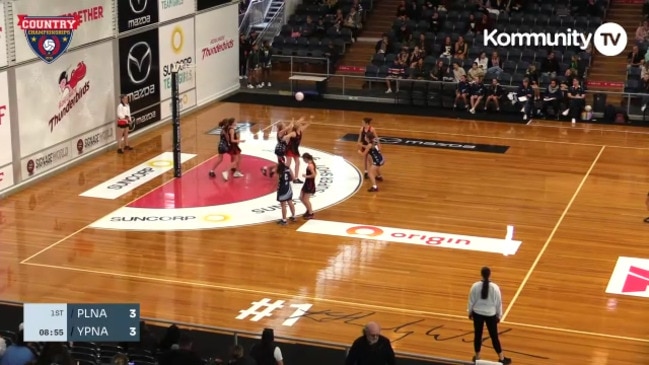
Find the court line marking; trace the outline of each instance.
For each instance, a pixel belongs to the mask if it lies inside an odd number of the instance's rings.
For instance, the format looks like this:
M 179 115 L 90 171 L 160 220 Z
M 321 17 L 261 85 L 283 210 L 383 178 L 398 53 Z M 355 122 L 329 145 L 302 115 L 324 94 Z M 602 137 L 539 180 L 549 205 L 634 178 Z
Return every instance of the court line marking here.
M 409 130 L 407 132 L 418 134 L 428 134 L 449 136 L 453 136 L 475 138 L 483 138 L 488 139 L 505 140 L 529 142 L 561 144 L 599 147 L 605 146 L 609 147 L 629 149 L 640 150 L 647 150 L 649 147 L 637 147 L 613 145 L 604 144 L 588 143 L 572 142 L 549 140 L 527 139 L 523 138 L 492 136 L 457 133 L 433 131 Z M 350 126 L 328 123 L 314 122 L 310 124 L 328 127 L 343 128 L 347 128 Z M 403 132 L 403 129 L 391 128 L 380 128 L 380 130 L 394 132 Z M 560 129 L 559 127 L 547 127 L 549 128 Z
M 501 322 L 505 322 L 506 317 L 507 317 L 538 264 L 541 258 L 549 246 L 550 243 L 554 237 L 560 226 L 586 182 L 601 156 L 606 148 L 606 146 L 602 146 L 599 152 L 591 164 L 565 208 L 548 237 L 532 264 L 518 288 L 504 313 L 501 318 Z
M 158 277 L 153 277 L 78 268 L 46 264 L 32 263 L 26 263 L 25 265 L 52 269 L 72 271 L 82 273 L 118 277 L 139 280 L 186 286 L 220 290 L 228 290 L 236 292 L 282 298 L 287 297 L 306 299 L 318 302 L 335 304 L 348 306 L 352 307 L 391 312 L 403 314 L 436 317 L 440 317 L 456 321 L 468 321 L 468 317 L 464 315 L 415 310 L 345 301 L 301 295 L 295 295 L 252 289 L 215 284 L 186 281 L 174 279 L 169 279 Z M 514 322 L 508 322 L 507 325 L 529 328 L 588 336 L 624 340 L 635 342 L 649 343 L 649 339 L 621 336 L 602 333 L 583 331 L 530 324 Z
M 32 255 L 21 261 L 20 260 L 20 264 L 27 264 L 31 260 L 36 257 L 53 248 L 76 235 L 88 228 L 93 224 L 96 220 L 89 223 L 76 231 L 53 243 L 49 245 Z M 175 177 L 172 179 L 166 180 L 149 191 L 142 195 L 140 195 L 119 208 L 122 208 L 131 204 L 137 200 L 151 193 L 155 190 L 172 181 Z M 185 171 L 188 172 L 200 166 L 216 156 L 212 156 Z M 158 177 L 158 178 L 162 177 L 164 179 L 165 175 L 174 171 L 169 171 Z M 104 215 L 101 219 L 112 213 L 108 213 L 107 215 Z

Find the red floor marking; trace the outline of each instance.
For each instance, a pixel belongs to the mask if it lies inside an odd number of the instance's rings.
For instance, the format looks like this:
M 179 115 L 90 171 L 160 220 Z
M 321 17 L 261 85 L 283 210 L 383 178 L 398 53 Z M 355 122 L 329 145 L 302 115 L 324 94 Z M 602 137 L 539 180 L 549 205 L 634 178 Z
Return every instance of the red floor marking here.
M 254 199 L 276 191 L 277 187 L 277 179 L 265 177 L 260 172 L 261 167 L 274 164 L 273 162 L 262 158 L 242 155 L 241 170 L 245 177 L 235 178 L 231 176 L 226 183 L 222 178 L 220 173 L 229 167 L 229 156 L 226 156 L 215 172 L 217 176 L 212 178 L 207 175 L 216 160 L 216 156 L 202 163 L 197 167 L 187 172 L 179 179 L 175 179 L 155 189 L 131 203 L 128 207 L 139 208 L 166 209 L 203 207 L 229 204 Z

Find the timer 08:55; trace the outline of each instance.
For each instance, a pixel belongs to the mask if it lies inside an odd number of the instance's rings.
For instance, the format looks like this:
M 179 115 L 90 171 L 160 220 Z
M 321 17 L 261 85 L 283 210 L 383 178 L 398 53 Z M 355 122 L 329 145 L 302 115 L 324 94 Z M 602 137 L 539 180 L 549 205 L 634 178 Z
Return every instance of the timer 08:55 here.
M 39 331 L 39 335 L 42 336 L 54 336 L 56 337 L 65 335 L 63 329 L 40 329 Z

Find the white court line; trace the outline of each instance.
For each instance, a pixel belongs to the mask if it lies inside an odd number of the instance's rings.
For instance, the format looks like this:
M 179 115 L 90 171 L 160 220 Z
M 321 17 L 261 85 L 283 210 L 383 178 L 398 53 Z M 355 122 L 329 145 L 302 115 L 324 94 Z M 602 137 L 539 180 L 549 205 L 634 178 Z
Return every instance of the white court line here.
M 226 290 L 242 293 L 258 295 L 268 297 L 281 298 L 290 297 L 310 300 L 317 302 L 334 304 L 359 308 L 363 308 L 375 311 L 383 311 L 418 316 L 442 317 L 448 320 L 467 322 L 469 321 L 466 315 L 462 315 L 405 309 L 385 306 L 343 301 L 331 299 L 300 295 L 282 293 L 238 287 L 233 287 L 222 285 L 161 278 L 162 277 L 152 277 L 78 268 L 66 267 L 54 265 L 31 263 L 27 263 L 24 265 L 53 269 L 71 271 L 75 272 L 125 278 L 136 280 L 150 281 L 174 285 L 179 285 L 209 289 Z M 513 322 L 508 322 L 507 325 L 565 333 L 596 337 L 624 340 L 636 342 L 649 343 L 649 339 L 622 336 L 560 328 Z
M 29 261 L 43 253 L 53 248 L 72 237 L 78 234 L 91 226 L 95 221 L 91 221 L 91 222 L 76 231 L 53 243 L 44 248 L 32 255 L 21 261 L 20 260 L 20 264 L 25 264 Z M 166 180 L 146 193 L 135 198 L 119 208 L 120 209 L 129 205 L 152 192 L 154 190 L 168 183 L 173 180 Z M 190 171 L 200 166 L 211 159 L 213 156 L 188 169 L 185 173 Z M 156 178 L 162 178 L 171 171 L 168 171 Z
M 519 297 L 522 291 L 538 264 L 541 258 L 547 249 L 558 229 L 583 187 L 602 154 L 606 148 L 606 146 L 602 146 L 599 152 L 586 172 L 577 188 L 554 227 L 535 259 L 527 273 L 513 297 L 501 319 L 501 322 L 505 322 L 506 318 L 510 312 L 513 306 Z

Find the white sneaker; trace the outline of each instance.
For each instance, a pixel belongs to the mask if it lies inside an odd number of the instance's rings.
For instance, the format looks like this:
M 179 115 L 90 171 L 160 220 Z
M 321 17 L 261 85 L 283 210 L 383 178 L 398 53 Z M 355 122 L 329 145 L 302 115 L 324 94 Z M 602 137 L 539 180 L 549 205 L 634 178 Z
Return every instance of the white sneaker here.
M 243 76 L 239 76 L 239 78 L 241 81 L 244 77 Z
M 251 84 L 249 84 L 248 83 L 247 88 L 252 89 L 255 87 Z
M 228 181 L 228 177 L 229 177 L 228 171 L 223 171 L 222 174 L 222 178 L 223 176 L 224 181 Z
M 242 172 L 237 171 L 233 173 L 233 177 L 238 178 L 245 176 L 241 173 Z
M 567 116 L 569 113 L 570 109 L 567 109 L 563 111 L 562 114 L 563 116 Z
M 576 124 L 576 119 L 574 118 L 572 118 L 571 121 L 572 124 Z
M 260 84 L 260 87 L 264 87 L 265 85 L 264 81 L 263 83 L 262 81 Z
M 472 114 L 475 114 L 475 109 L 471 108 L 473 109 L 471 109 L 468 111 Z
M 520 112 L 523 113 L 524 113 L 525 109 L 525 107 L 524 107 L 522 108 L 521 108 Z
M 389 89 L 384 93 L 389 94 L 393 92 L 391 91 L 393 90 Z
M 257 88 L 263 88 L 263 83 L 258 85 L 257 84 Z
M 268 87 L 271 87 L 272 85 L 269 81 L 267 84 Z
M 523 116 L 523 120 L 526 121 L 528 118 L 527 114 L 524 114 Z
M 647 104 L 644 104 L 641 109 L 642 113 L 643 112 L 646 110 L 647 106 Z

